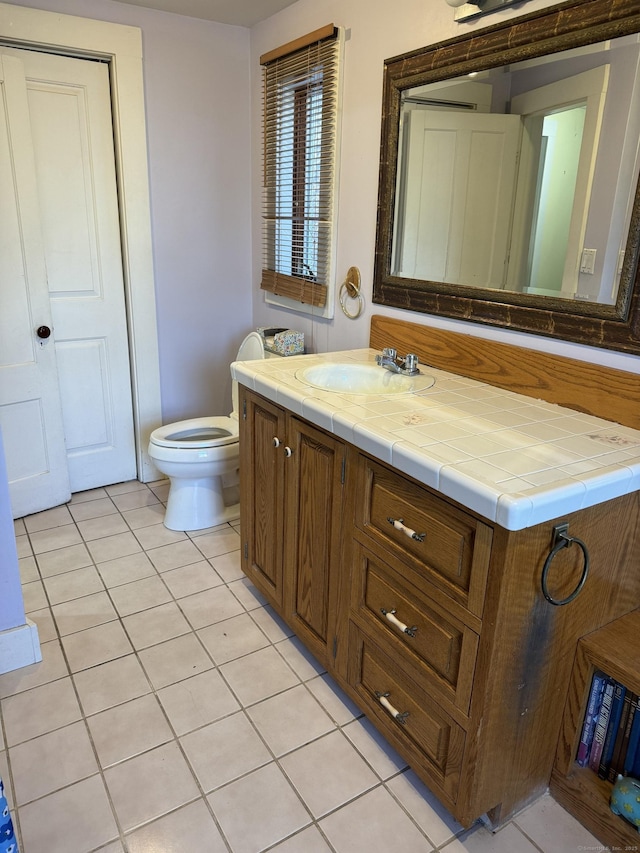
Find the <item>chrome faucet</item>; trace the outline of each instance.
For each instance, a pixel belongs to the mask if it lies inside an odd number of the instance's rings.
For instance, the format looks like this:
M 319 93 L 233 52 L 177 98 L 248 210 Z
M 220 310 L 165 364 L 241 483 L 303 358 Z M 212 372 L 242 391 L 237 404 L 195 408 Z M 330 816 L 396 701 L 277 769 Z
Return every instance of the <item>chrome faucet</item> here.
M 407 354 L 404 358 L 397 355 L 397 351 L 394 348 L 389 347 L 382 349 L 382 354 L 375 356 L 376 363 L 388 370 L 395 373 L 412 376 L 420 373 L 418 366 L 418 356 L 412 353 Z

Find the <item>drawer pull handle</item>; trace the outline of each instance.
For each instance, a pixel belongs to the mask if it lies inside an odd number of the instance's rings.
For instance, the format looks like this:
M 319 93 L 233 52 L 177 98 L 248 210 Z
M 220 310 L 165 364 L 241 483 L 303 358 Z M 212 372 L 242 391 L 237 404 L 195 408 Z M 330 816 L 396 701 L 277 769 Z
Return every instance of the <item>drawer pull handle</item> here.
M 404 525 L 403 519 L 394 519 L 391 517 L 387 517 L 388 522 L 394 526 L 394 528 L 401 531 L 410 538 L 419 542 L 423 542 L 426 536 L 425 532 L 419 534 L 412 529 Z
M 273 441 L 273 445 L 276 449 L 277 448 L 280 446 L 280 442 L 279 438 L 274 436 Z
M 398 619 L 397 619 L 395 615 L 397 611 L 394 609 L 390 611 L 381 607 L 381 611 L 385 618 L 401 632 L 413 638 L 416 634 L 417 626 L 409 627 Z
M 286 457 L 288 458 L 292 456 L 292 450 L 289 446 L 285 446 L 284 451 Z
M 377 690 L 375 694 L 379 702 L 399 724 L 405 725 L 409 715 L 409 711 L 400 712 L 389 702 L 388 698 L 390 694 L 388 693 L 381 693 Z

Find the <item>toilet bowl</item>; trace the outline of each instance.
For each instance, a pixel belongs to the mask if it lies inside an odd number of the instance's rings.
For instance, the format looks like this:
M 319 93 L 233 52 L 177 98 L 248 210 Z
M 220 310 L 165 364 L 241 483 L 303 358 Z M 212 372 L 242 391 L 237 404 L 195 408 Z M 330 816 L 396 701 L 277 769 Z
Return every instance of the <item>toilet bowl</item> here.
M 151 433 L 148 452 L 158 470 L 171 480 L 164 522 L 166 528 L 177 531 L 198 530 L 238 519 L 240 514 L 237 492 L 239 461 L 239 435 L 237 382 L 232 382 L 233 412 L 227 417 L 204 417 L 181 421 L 162 426 Z M 263 340 L 257 332 L 252 332 L 243 341 L 238 351 L 236 361 L 263 359 L 266 355 Z M 230 493 L 236 495 L 236 501 L 228 502 Z

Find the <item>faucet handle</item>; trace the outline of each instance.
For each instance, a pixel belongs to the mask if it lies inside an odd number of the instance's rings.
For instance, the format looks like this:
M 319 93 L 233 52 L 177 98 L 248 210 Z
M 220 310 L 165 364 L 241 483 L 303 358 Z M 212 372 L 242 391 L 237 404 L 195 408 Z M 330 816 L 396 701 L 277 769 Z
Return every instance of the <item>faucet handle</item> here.
M 419 360 L 417 355 L 412 353 L 407 353 L 405 360 L 405 369 L 412 371 L 417 370 L 418 366 Z
M 383 357 L 386 357 L 395 361 L 397 356 L 397 352 L 395 348 L 389 347 L 385 347 L 382 351 Z

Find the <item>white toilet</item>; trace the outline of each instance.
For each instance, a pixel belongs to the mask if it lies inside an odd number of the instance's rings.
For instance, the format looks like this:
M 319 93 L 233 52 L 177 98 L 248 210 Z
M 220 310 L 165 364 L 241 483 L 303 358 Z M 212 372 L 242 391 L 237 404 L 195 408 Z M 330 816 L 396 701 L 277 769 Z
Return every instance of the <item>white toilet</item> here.
M 232 382 L 233 412 L 227 417 L 204 417 L 176 422 L 156 429 L 151 433 L 148 453 L 158 470 L 170 479 L 170 487 L 164 524 L 168 529 L 181 531 L 201 529 L 239 519 L 239 503 L 225 504 L 225 489 L 237 482 L 237 474 L 239 467 L 238 383 Z M 257 332 L 252 332 L 241 342 L 236 361 L 264 359 L 272 354 L 265 352 L 263 340 Z

